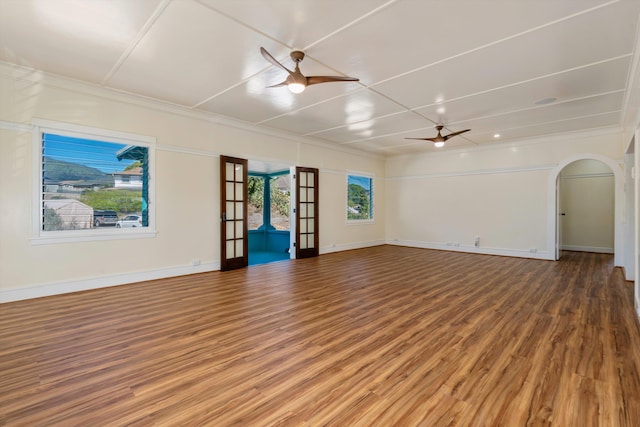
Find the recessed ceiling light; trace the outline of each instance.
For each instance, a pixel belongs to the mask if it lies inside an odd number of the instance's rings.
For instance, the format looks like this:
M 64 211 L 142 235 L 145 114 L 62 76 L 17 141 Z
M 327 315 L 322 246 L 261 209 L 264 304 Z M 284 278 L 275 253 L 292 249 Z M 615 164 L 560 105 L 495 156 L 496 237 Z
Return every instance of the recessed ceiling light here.
M 557 98 L 553 97 L 549 97 L 547 98 L 541 99 L 535 102 L 536 105 L 546 105 L 554 102 L 557 101 Z
M 501 134 L 497 133 L 496 133 L 492 136 L 497 139 L 501 137 Z
M 442 107 L 437 108 L 436 112 L 439 114 L 444 114 L 446 112 L 446 108 L 441 106 Z

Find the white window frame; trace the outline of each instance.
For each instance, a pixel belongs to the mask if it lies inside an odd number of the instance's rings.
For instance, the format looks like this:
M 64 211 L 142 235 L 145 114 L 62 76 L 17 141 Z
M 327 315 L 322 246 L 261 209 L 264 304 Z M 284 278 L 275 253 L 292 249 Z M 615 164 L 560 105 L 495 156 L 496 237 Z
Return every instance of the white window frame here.
M 346 189 L 345 200 L 344 198 L 345 207 L 348 208 L 348 196 L 349 180 L 349 176 L 354 176 L 366 178 L 371 179 L 371 206 L 370 212 L 371 218 L 367 219 L 349 219 L 345 209 L 346 221 L 347 225 L 358 225 L 371 224 L 375 223 L 375 178 L 372 174 L 363 172 L 355 171 L 347 171 L 345 178 L 346 182 L 345 189 Z
M 122 132 L 39 119 L 34 119 L 32 131 L 33 169 L 35 176 L 33 180 L 32 219 L 31 243 L 35 245 L 90 241 L 147 238 L 156 237 L 155 204 L 155 161 L 156 141 L 155 137 Z M 42 134 L 57 134 L 57 135 L 147 147 L 148 153 L 148 227 L 120 228 L 95 228 L 84 230 L 66 230 L 44 231 L 42 211 L 43 201 L 42 178 L 43 174 L 42 143 Z

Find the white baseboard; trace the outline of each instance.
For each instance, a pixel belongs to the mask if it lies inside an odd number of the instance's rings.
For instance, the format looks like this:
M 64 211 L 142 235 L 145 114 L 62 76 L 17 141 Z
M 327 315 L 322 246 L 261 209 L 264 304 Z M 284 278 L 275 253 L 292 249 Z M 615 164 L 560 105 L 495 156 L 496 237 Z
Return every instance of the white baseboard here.
M 376 240 L 372 241 L 357 242 L 346 244 L 334 244 L 325 247 L 321 247 L 319 251 L 320 254 L 324 254 L 348 250 L 359 249 L 369 247 L 384 245 L 386 242 L 383 240 Z
M 434 242 L 414 241 L 392 239 L 386 241 L 387 244 L 440 250 L 491 255 L 547 260 L 554 260 L 554 256 L 546 251 L 539 251 L 532 252 L 528 250 L 509 249 L 501 248 L 480 247 L 461 245 L 457 246 Z
M 69 281 L 49 283 L 19 288 L 0 290 L 0 303 L 4 303 L 68 293 L 121 285 L 144 281 L 212 271 L 220 270 L 220 262 L 212 262 L 194 266 L 181 266 L 138 272 L 95 277 Z M 385 244 L 454 251 L 483 254 L 542 259 L 554 259 L 546 252 L 539 251 L 534 253 L 524 250 L 518 250 L 491 248 L 478 248 L 470 246 L 450 246 L 445 244 L 429 242 L 391 240 L 387 241 L 380 240 L 342 244 L 336 244 L 320 248 L 320 254 L 325 254 L 342 251 L 377 246 Z
M 87 278 L 70 281 L 48 283 L 18 288 L 0 290 L 0 303 L 4 303 L 88 290 L 121 285 L 144 281 L 173 277 L 197 273 L 220 270 L 220 262 L 201 263 L 197 266 L 179 266 L 146 271 Z M 385 240 L 378 240 L 336 245 L 320 248 L 320 254 L 349 250 L 381 245 L 385 244 Z
M 4 303 L 68 293 L 88 290 L 133 283 L 142 281 L 153 280 L 190 274 L 220 270 L 220 263 L 210 262 L 212 263 L 204 263 L 197 266 L 180 266 L 147 271 L 89 278 L 71 281 L 57 282 L 38 285 L 21 288 L 9 289 L 0 290 L 0 303 Z
M 581 246 L 569 245 L 562 245 L 560 249 L 570 251 L 586 252 L 603 253 L 614 254 L 614 248 L 602 247 Z

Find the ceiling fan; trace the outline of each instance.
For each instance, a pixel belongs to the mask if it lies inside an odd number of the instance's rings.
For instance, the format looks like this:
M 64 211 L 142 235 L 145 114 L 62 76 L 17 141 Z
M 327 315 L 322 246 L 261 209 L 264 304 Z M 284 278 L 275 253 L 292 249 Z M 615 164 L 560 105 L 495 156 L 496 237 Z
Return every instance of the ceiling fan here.
M 436 128 L 438 132 L 437 136 L 433 138 L 406 138 L 404 139 L 423 140 L 430 141 L 434 142 L 435 147 L 440 147 L 444 146 L 445 141 L 453 137 L 463 133 L 471 130 L 472 129 L 467 129 L 451 133 L 445 136 L 441 135 L 441 130 L 445 127 L 442 125 L 437 125 Z
M 296 50 L 292 51 L 290 55 L 295 64 L 295 69 L 292 71 L 287 68 L 279 62 L 265 49 L 261 46 L 260 51 L 265 59 L 274 65 L 285 70 L 288 74 L 286 80 L 278 84 L 269 87 L 287 86 L 292 93 L 300 93 L 304 91 L 306 86 L 321 83 L 344 81 L 359 81 L 359 78 L 336 76 L 304 76 L 299 69 L 299 63 L 304 59 L 305 55 L 304 51 Z

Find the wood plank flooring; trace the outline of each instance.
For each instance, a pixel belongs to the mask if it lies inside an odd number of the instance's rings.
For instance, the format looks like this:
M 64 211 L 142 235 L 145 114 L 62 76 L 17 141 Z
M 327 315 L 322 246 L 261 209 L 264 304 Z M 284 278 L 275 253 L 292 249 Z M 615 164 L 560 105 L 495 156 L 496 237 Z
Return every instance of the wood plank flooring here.
M 632 284 L 624 280 L 621 269 L 613 268 L 611 255 L 568 252 L 560 263 L 389 246 L 322 255 L 316 258 L 262 265 L 231 272 L 213 272 L 0 305 L 0 425 L 13 426 L 324 426 L 640 426 L 640 332 L 632 301 Z

